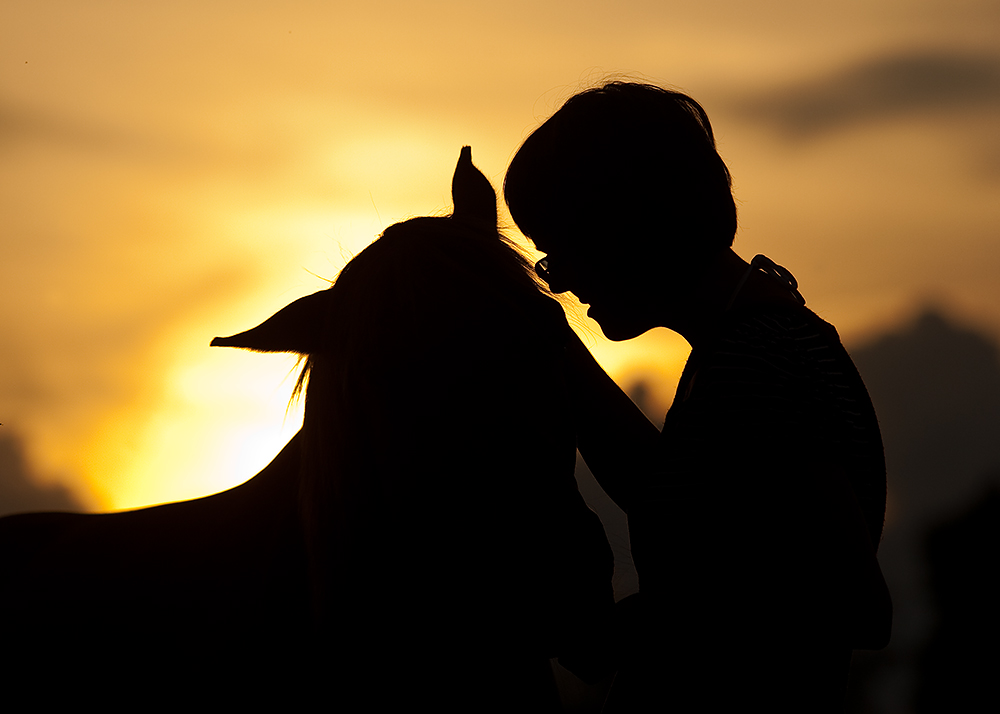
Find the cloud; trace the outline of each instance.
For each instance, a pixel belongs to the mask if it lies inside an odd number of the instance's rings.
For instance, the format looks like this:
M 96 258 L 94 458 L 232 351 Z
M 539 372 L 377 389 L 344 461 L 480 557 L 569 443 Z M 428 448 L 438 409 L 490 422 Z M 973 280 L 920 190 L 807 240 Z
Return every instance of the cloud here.
M 137 123 L 113 115 L 75 110 L 54 110 L 0 101 L 0 157 L 19 147 L 47 147 L 65 157 L 80 154 L 119 164 L 152 164 L 161 170 L 166 167 L 186 167 L 192 171 L 224 174 L 237 166 L 245 170 L 247 166 L 272 170 L 287 163 L 285 154 L 295 149 L 294 142 L 265 129 L 254 138 L 256 143 L 226 143 L 225 138 L 199 136 L 179 121 L 174 124 Z
M 32 472 L 25 458 L 21 441 L 11 434 L 0 434 L 0 516 L 23 512 L 40 511 L 81 511 L 85 508 L 70 491 L 57 484 L 42 485 Z
M 915 51 L 874 58 L 822 77 L 766 93 L 739 103 L 738 111 L 748 118 L 770 126 L 788 138 L 805 139 L 862 124 L 907 116 L 1000 107 L 1000 56 L 992 54 L 939 51 Z
M 0 103 L 0 152 L 23 142 L 36 142 L 56 145 L 63 149 L 69 148 L 105 152 L 110 152 L 149 150 L 149 141 L 129 134 L 121 130 L 75 117 L 18 106 Z

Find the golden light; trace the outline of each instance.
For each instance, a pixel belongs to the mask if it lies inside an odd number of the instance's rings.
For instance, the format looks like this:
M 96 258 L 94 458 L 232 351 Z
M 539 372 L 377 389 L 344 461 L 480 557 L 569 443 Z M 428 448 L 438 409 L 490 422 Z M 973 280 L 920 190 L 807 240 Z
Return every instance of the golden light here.
M 298 296 L 323 288 L 349 258 L 396 220 L 448 210 L 450 174 L 460 146 L 472 143 L 476 162 L 499 188 L 507 161 L 525 135 L 574 91 L 618 71 L 683 88 L 705 103 L 735 178 L 742 222 L 736 248 L 745 258 L 762 251 L 794 272 L 810 305 L 849 337 L 892 322 L 927 294 L 941 295 L 990 326 L 1000 326 L 996 189 L 995 90 L 983 76 L 962 75 L 986 97 L 961 106 L 861 117 L 824 133 L 791 141 L 772 111 L 750 112 L 751 101 L 821 94 L 849 70 L 862 77 L 884 57 L 965 58 L 993 65 L 992 17 L 985 8 L 914 13 L 909 3 L 849 3 L 836 13 L 790 1 L 758 8 L 727 0 L 680 7 L 625 3 L 613 13 L 591 13 L 569 3 L 489 5 L 444 2 L 420 12 L 404 4 L 348 7 L 306 3 L 87 4 L 40 0 L 6 5 L 0 29 L 0 230 L 4 370 L 0 371 L 0 421 L 25 444 L 39 477 L 73 484 L 92 507 L 130 507 L 211 492 L 248 478 L 294 429 L 298 415 L 285 413 L 294 359 L 208 349 L 211 336 L 246 330 Z M 608 344 L 592 324 L 586 339 L 607 369 L 621 379 L 656 376 L 656 399 L 667 403 L 688 351 L 682 339 L 659 331 L 627 344 Z

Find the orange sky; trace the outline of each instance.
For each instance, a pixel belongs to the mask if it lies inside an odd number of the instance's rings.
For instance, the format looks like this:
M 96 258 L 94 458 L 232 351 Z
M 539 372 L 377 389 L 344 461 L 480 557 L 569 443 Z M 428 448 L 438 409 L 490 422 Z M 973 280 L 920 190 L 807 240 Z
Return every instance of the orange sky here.
M 0 428 L 23 440 L 36 473 L 71 484 L 92 508 L 125 508 L 210 493 L 252 476 L 297 428 L 297 412 L 285 413 L 295 359 L 207 348 L 211 336 L 243 330 L 303 294 L 316 290 L 385 226 L 404 218 L 448 209 L 451 170 L 463 143 L 473 145 L 475 162 L 499 185 L 508 160 L 524 136 L 574 91 L 613 73 L 648 79 L 685 89 L 705 104 L 735 179 L 741 226 L 735 247 L 745 258 L 762 251 L 794 272 L 811 307 L 840 328 L 849 346 L 932 300 L 1000 334 L 1000 137 L 1000 51 L 996 44 L 1000 5 L 996 0 L 919 0 L 749 3 L 734 1 L 598 3 L 371 2 L 360 8 L 329 2 L 71 2 L 7 0 L 0 8 L 0 345 Z M 602 362 L 623 381 L 639 370 L 659 369 L 667 392 L 686 355 L 683 341 L 661 330 L 630 345 L 591 340 Z

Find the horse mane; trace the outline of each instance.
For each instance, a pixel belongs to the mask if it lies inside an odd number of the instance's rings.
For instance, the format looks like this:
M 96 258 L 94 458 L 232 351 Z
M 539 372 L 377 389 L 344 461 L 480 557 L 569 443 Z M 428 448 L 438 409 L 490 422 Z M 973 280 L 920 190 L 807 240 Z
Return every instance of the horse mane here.
M 471 318 L 478 309 L 485 318 L 500 305 L 521 314 L 538 305 L 538 294 L 550 295 L 546 285 L 536 276 L 531 263 L 514 242 L 495 227 L 491 230 L 447 217 L 417 217 L 393 225 L 349 262 L 330 285 L 325 321 L 315 348 L 308 351 L 296 387 L 296 394 L 304 392 L 316 355 L 337 353 L 346 358 L 346 351 L 377 352 L 382 341 L 403 342 L 425 340 L 411 328 L 419 324 L 421 330 L 448 329 L 448 322 L 468 313 Z
M 409 567 L 386 540 L 407 531 L 407 521 L 421 506 L 433 511 L 423 524 L 409 523 L 431 553 L 432 522 L 459 522 L 465 515 L 439 506 L 463 490 L 463 472 L 475 467 L 486 455 L 500 453 L 483 472 L 499 481 L 522 469 L 517 458 L 535 459 L 531 473 L 572 473 L 572 436 L 563 424 L 531 422 L 531 385 L 556 364 L 566 325 L 560 305 L 547 297 L 529 262 L 498 229 L 496 194 L 488 179 L 472 164 L 470 147 L 463 147 L 452 179 L 453 215 L 446 217 L 419 217 L 393 225 L 347 264 L 329 289 L 296 301 L 251 330 L 226 338 L 216 338 L 211 344 L 263 351 L 291 351 L 308 355 L 296 391 L 306 393 L 298 489 L 299 517 L 308 558 L 315 613 L 337 611 L 330 598 L 345 567 L 363 571 L 372 560 L 389 560 L 388 572 L 403 572 Z M 419 485 L 405 475 L 421 462 L 435 463 L 437 478 Z M 568 403 L 563 390 L 551 389 L 545 398 L 556 412 Z M 537 443 L 525 448 L 517 441 L 534 429 Z M 466 524 L 484 541 L 494 537 L 481 532 L 482 524 Z M 476 498 L 483 498 L 490 489 L 480 486 Z M 500 518 L 492 504 L 490 518 Z M 556 383 L 554 371 L 546 381 Z
M 382 536 L 371 522 L 373 512 L 385 514 L 408 502 L 414 487 L 404 481 L 409 459 L 436 459 L 439 448 L 466 451 L 472 460 L 471 440 L 481 440 L 466 428 L 477 420 L 474 403 L 457 404 L 453 394 L 457 389 L 482 400 L 484 380 L 507 379 L 526 366 L 511 363 L 527 342 L 536 341 L 539 353 L 553 343 L 547 318 L 560 308 L 545 295 L 528 259 L 496 228 L 439 217 L 418 217 L 392 226 L 347 264 L 332 285 L 317 349 L 308 356 L 298 382 L 306 394 L 299 508 L 311 569 L 313 604 L 319 619 L 330 610 L 333 581 L 348 562 L 356 570 Z M 515 421 L 514 409 L 531 408 L 522 401 L 527 393 L 515 386 L 500 398 L 492 400 L 496 419 Z M 505 425 L 496 424 L 487 439 L 509 439 Z

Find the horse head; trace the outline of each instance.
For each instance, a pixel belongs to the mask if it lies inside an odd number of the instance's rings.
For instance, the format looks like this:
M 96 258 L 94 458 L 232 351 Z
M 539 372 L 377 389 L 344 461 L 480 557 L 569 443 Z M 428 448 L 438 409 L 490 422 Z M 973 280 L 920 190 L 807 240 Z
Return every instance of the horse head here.
M 464 147 L 453 176 L 453 213 L 447 217 L 418 217 L 393 225 L 347 264 L 329 288 L 295 301 L 252 330 L 212 341 L 212 345 L 307 355 L 304 427 L 268 468 L 242 486 L 206 499 L 126 513 L 7 521 L 7 538 L 46 535 L 40 560 L 18 556 L 15 565 L 34 578 L 10 600 L 15 583 L 6 559 L 0 604 L 18 603 L 8 611 L 38 613 L 26 623 L 60 614 L 51 631 L 62 646 L 76 620 L 88 623 L 75 654 L 104 633 L 107 623 L 127 623 L 128 647 L 116 662 L 135 678 L 155 669 L 157 688 L 176 664 L 173 653 L 195 644 L 207 660 L 221 650 L 244 676 L 225 679 L 225 696 L 255 697 L 268 683 L 283 695 L 340 696 L 350 707 L 365 697 L 384 699 L 384 710 L 402 709 L 415 696 L 431 693 L 440 711 L 521 711 L 527 702 L 552 700 L 549 658 L 574 644 L 581 624 L 612 609 L 612 558 L 600 522 L 582 500 L 574 482 L 575 438 L 563 367 L 562 330 L 568 329 L 559 305 L 545 296 L 528 262 L 497 229 L 496 193 Z M 162 629 L 154 639 L 132 624 L 152 616 Z M 31 664 L 53 647 L 43 637 L 36 656 L 22 658 Z M 68 672 L 89 661 L 81 653 Z M 175 638 L 164 649 L 160 633 Z
M 288 352 L 307 356 L 322 350 L 321 326 L 325 324 L 334 293 L 328 288 L 294 301 L 254 328 L 228 337 L 215 337 L 209 345 L 240 348 L 260 352 Z M 495 191 L 487 178 L 472 162 L 471 146 L 465 146 L 461 150 L 452 181 L 453 211 L 449 218 L 450 222 L 468 227 L 471 233 L 497 234 L 497 199 Z
M 472 164 L 471 147 L 462 148 L 452 180 L 453 213 L 446 217 L 417 217 L 387 227 L 380 237 L 350 260 L 329 288 L 296 300 L 254 328 L 229 337 L 216 337 L 210 344 L 267 352 L 292 352 L 308 357 L 298 386 L 307 383 L 298 487 L 301 524 L 310 563 L 310 580 L 317 616 L 322 619 L 331 612 L 332 577 L 349 562 L 362 571 L 369 561 L 393 560 L 397 571 L 407 567 L 386 541 L 410 522 L 413 502 L 426 502 L 405 475 L 413 469 L 406 459 L 424 462 L 439 460 L 432 451 L 448 443 L 450 458 L 469 463 L 487 453 L 499 429 L 485 426 L 482 433 L 464 434 L 477 422 L 470 418 L 481 402 L 514 406 L 510 388 L 498 397 L 477 387 L 483 379 L 500 385 L 490 374 L 509 374 L 510 346 L 496 336 L 510 326 L 531 323 L 541 296 L 530 264 L 497 230 L 497 196 L 488 179 Z M 453 482 L 458 466 L 439 466 L 440 482 Z M 515 424 L 515 417 L 497 406 L 491 417 Z M 410 421 L 400 417 L 408 405 L 420 414 Z M 345 546 L 362 539 L 365 547 Z M 461 383 L 462 389 L 442 387 Z

